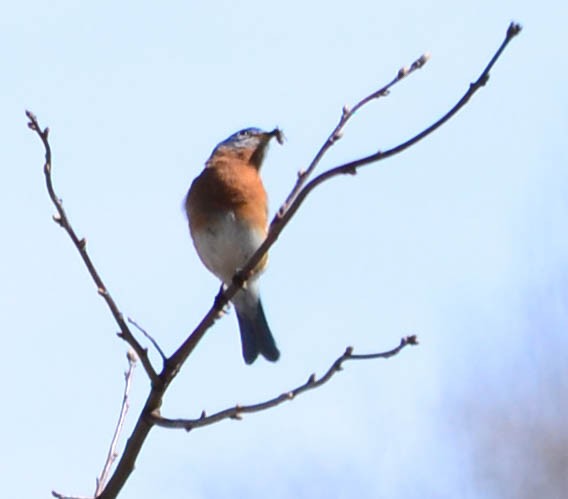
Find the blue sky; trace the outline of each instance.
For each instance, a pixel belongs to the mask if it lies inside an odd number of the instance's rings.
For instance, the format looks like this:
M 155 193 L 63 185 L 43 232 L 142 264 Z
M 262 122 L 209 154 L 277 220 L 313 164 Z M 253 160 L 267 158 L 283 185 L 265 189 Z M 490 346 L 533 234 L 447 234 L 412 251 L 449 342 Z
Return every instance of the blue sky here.
M 256 402 L 304 382 L 311 372 L 321 373 L 350 344 L 359 352 L 389 350 L 406 334 L 417 333 L 422 343 L 391 360 L 350 364 L 329 385 L 272 411 L 189 433 L 153 430 L 122 498 L 328 497 L 451 498 L 504 497 L 501 487 L 511 482 L 542 494 L 541 482 L 555 483 L 534 444 L 552 431 L 555 441 L 565 442 L 566 379 L 567 179 L 568 80 L 565 61 L 567 5 L 559 1 L 399 2 L 392 4 L 355 0 L 346 2 L 211 2 L 206 6 L 183 2 L 12 2 L 0 20 L 0 48 L 3 67 L 0 126 L 5 167 L 0 192 L 5 239 L 0 251 L 0 323 L 5 336 L 2 367 L 5 405 L 0 432 L 0 462 L 5 497 L 47 497 L 52 489 L 84 496 L 92 493 L 114 426 L 123 387 L 126 346 L 114 336 L 117 329 L 66 235 L 54 224 L 42 174 L 43 149 L 27 128 L 23 110 L 30 108 L 51 131 L 55 184 L 76 230 L 87 238 L 89 251 L 121 309 L 151 332 L 167 352 L 172 352 L 210 306 L 219 284 L 201 265 L 193 249 L 181 206 L 186 190 L 217 142 L 243 126 L 282 127 L 288 139 L 284 146 L 272 145 L 263 171 L 273 213 L 337 121 L 342 107 L 373 91 L 427 50 L 433 54 L 428 66 L 395 88 L 389 97 L 365 107 L 322 163 L 321 169 L 398 144 L 431 123 L 453 104 L 490 59 L 512 19 L 525 26 L 493 71 L 489 83 L 446 127 L 404 154 L 323 186 L 310 198 L 271 251 L 270 266 L 261 281 L 265 310 L 283 356 L 278 364 L 243 365 L 235 320 L 232 312 L 208 334 L 168 392 L 163 414 L 189 418 L 235 404 Z M 127 428 L 133 425 L 149 386 L 141 367 L 137 368 Z

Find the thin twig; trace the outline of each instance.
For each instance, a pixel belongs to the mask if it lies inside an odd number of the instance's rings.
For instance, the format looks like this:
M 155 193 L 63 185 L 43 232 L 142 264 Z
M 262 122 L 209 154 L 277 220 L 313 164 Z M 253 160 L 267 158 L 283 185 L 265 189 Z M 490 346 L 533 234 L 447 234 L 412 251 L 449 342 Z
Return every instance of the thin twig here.
M 51 493 L 53 497 L 57 498 L 58 499 L 94 499 L 93 497 L 79 496 L 70 496 L 63 494 L 60 493 L 56 491 L 52 491 Z
M 164 363 L 167 359 L 167 357 L 155 339 L 143 328 L 135 321 L 129 317 L 127 319 L 129 323 L 136 327 L 153 345 L 158 352 Z
M 162 417 L 157 409 L 152 416 L 154 424 L 167 428 L 181 428 L 189 431 L 196 428 L 211 425 L 226 419 L 241 420 L 243 414 L 263 411 L 292 400 L 297 396 L 307 391 L 321 386 L 326 383 L 338 372 L 342 369 L 342 364 L 347 361 L 352 360 L 374 359 L 381 358 L 386 359 L 395 356 L 408 345 L 418 345 L 417 336 L 413 335 L 401 339 L 400 344 L 395 348 L 386 352 L 361 355 L 353 355 L 353 347 L 348 347 L 343 354 L 334 361 L 323 376 L 317 380 L 314 373 L 308 378 L 307 382 L 289 391 L 283 393 L 266 401 L 250 405 L 239 405 L 220 411 L 209 416 L 203 411 L 200 417 L 196 419 L 173 419 Z
M 97 480 L 95 497 L 98 497 L 104 489 L 109 477 L 111 468 L 117 456 L 116 449 L 120 435 L 124 426 L 125 419 L 129 408 L 129 404 L 128 399 L 137 358 L 134 351 L 129 351 L 127 357 L 129 364 L 128 370 L 125 373 L 125 384 L 122 403 L 120 412 L 116 427 L 107 456 L 106 461 L 100 476 Z
M 521 26 L 512 22 L 507 31 L 506 37 L 497 51 L 475 82 L 471 83 L 462 97 L 451 109 L 435 122 L 419 133 L 402 143 L 390 149 L 383 151 L 379 151 L 366 157 L 362 158 L 331 168 L 310 181 L 298 194 L 286 212 L 272 222 L 271 228 L 265 241 L 245 266 L 241 272 L 250 272 L 275 241 L 284 227 L 289 221 L 310 193 L 320 184 L 334 177 L 347 174 L 352 175 L 357 173 L 358 168 L 383 160 L 400 153 L 416 144 L 432 133 L 453 117 L 466 105 L 476 92 L 486 84 L 489 79 L 490 71 L 508 44 L 521 30 Z
M 344 106 L 338 123 L 328 137 L 306 169 L 299 172 L 297 180 L 292 190 L 284 202 L 280 207 L 275 218 L 272 223 L 275 223 L 287 210 L 309 177 L 313 172 L 325 154 L 342 136 L 344 127 L 347 123 L 356 113 L 361 108 L 373 100 L 389 95 L 391 88 L 411 74 L 425 65 L 431 56 L 427 52 L 412 63 L 410 67 L 403 67 L 398 71 L 396 76 L 387 84 L 362 99 L 351 108 Z
M 69 220 L 63 206 L 62 201 L 55 192 L 52 181 L 52 160 L 51 149 L 48 138 L 49 127 L 42 130 L 36 117 L 32 112 L 26 110 L 26 115 L 29 120 L 28 127 L 40 137 L 45 149 L 45 156 L 44 173 L 48 192 L 51 200 L 55 206 L 58 214 L 53 217 L 54 221 L 66 231 L 80 254 L 97 288 L 99 294 L 103 297 L 120 329 L 119 336 L 123 339 L 135 350 L 152 382 L 159 382 L 159 378 L 150 361 L 146 350 L 137 341 L 125 323 L 123 316 L 95 267 L 86 249 L 86 239 L 78 237 Z
M 125 418 L 129 408 L 128 398 L 132 382 L 133 374 L 137 359 L 136 353 L 131 349 L 127 354 L 127 359 L 129 364 L 128 369 L 125 373 L 125 384 L 120 413 L 104 466 L 100 476 L 97 478 L 96 489 L 94 497 L 67 496 L 56 491 L 52 491 L 52 496 L 61 499 L 93 499 L 99 497 L 103 490 L 108 479 L 112 465 L 117 456 L 116 447 L 121 433 L 124 427 Z

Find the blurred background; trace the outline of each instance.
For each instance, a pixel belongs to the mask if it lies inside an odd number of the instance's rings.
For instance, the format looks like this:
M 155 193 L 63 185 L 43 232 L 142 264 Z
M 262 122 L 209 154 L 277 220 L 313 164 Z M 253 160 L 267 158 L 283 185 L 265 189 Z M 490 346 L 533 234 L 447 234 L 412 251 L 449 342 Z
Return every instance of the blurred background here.
M 261 280 L 265 310 L 283 356 L 279 362 L 244 366 L 233 312 L 211 329 L 168 392 L 162 412 L 168 417 L 194 417 L 239 403 L 254 403 L 303 383 L 313 371 L 320 375 L 348 344 L 361 353 L 391 349 L 407 334 L 418 334 L 421 344 L 390 360 L 351 363 L 327 385 L 275 410 L 191 432 L 154 429 L 121 496 L 125 498 L 315 498 L 504 498 L 565 497 L 568 481 L 566 326 L 568 318 L 567 151 L 568 114 L 565 23 L 568 8 L 563 1 L 399 2 L 388 4 L 366 0 L 270 3 L 264 2 L 41 2 L 34 0 L 6 5 L 1 20 L 0 128 L 4 169 L 0 190 L 3 243 L 0 247 L 0 325 L 3 332 L 3 400 L 0 465 L 5 497 L 48 497 L 52 489 L 75 495 L 91 495 L 112 435 L 122 395 L 127 346 L 115 337 L 117 328 L 67 236 L 54 223 L 42 173 L 43 149 L 37 137 L 27 129 L 24 109 L 31 109 L 51 132 L 55 186 L 78 233 L 87 239 L 89 252 L 122 311 L 150 331 L 167 353 L 172 353 L 212 304 L 219 282 L 202 267 L 191 244 L 182 207 L 184 195 L 216 143 L 246 126 L 281 127 L 289 138 L 283 147 L 273 144 L 262 170 L 274 213 L 339 118 L 343 104 L 351 105 L 383 84 L 427 50 L 433 55 L 427 66 L 355 116 L 318 171 L 398 144 L 425 128 L 450 108 L 479 74 L 501 42 L 512 19 L 525 27 L 493 70 L 490 81 L 449 124 L 405 153 L 322 186 L 304 205 L 271 252 L 270 267 Z M 124 443 L 149 388 L 141 366 L 137 367 Z

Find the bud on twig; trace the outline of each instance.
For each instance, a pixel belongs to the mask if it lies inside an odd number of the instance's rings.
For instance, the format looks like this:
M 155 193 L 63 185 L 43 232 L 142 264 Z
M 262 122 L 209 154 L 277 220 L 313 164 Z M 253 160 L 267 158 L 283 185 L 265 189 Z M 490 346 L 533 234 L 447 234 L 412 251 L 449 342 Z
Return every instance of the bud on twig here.
M 404 78 L 409 72 L 409 68 L 407 66 L 403 66 L 405 67 L 400 68 L 397 75 L 397 78 L 400 79 Z

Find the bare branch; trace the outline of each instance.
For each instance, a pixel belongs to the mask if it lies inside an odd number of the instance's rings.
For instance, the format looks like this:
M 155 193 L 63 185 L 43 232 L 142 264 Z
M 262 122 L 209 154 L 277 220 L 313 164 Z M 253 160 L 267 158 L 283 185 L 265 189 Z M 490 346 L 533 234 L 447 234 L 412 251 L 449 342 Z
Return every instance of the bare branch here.
M 128 362 L 128 369 L 124 374 L 124 393 L 122 397 L 122 402 L 118 419 L 110 445 L 106 461 L 100 476 L 97 480 L 97 486 L 94 497 L 73 496 L 69 496 L 53 490 L 51 491 L 51 495 L 60 499 L 96 499 L 103 491 L 110 472 L 111 467 L 117 456 L 116 449 L 120 435 L 124 427 L 124 423 L 129 406 L 128 401 L 128 396 L 132 382 L 132 378 L 138 357 L 134 351 L 130 350 L 126 355 Z
M 135 321 L 129 317 L 127 318 L 128 322 L 137 328 L 153 345 L 158 352 L 164 363 L 167 359 L 167 357 L 155 339 L 144 329 Z
M 127 354 L 127 358 L 129 365 L 128 369 L 125 373 L 125 385 L 120 413 L 104 466 L 100 476 L 97 478 L 96 489 L 94 497 L 68 496 L 60 493 L 56 491 L 52 491 L 52 496 L 61 499 L 96 499 L 102 492 L 108 479 L 112 465 L 118 455 L 116 451 L 117 443 L 124 426 L 125 418 L 129 408 L 128 398 L 132 382 L 133 374 L 137 359 L 136 353 L 131 349 Z
M 288 198 L 294 198 L 283 213 L 277 213 L 273 219 L 266 239 L 223 293 L 215 299 L 213 306 L 199 324 L 172 356 L 168 359 L 167 366 L 168 375 L 175 375 L 204 335 L 207 329 L 212 326 L 216 318 L 222 309 L 246 281 L 251 273 L 278 238 L 283 229 L 289 222 L 308 195 L 319 185 L 333 177 L 345 174 L 355 174 L 359 167 L 380 161 L 406 150 L 434 131 L 456 114 L 488 80 L 490 71 L 508 44 L 521 30 L 520 24 L 510 23 L 504 40 L 477 80 L 471 84 L 462 98 L 440 119 L 412 138 L 393 148 L 384 152 L 380 151 L 371 155 L 333 168 L 321 174 L 307 184 L 295 195 L 295 187 Z M 380 94 L 383 87 L 360 102 L 358 109 Z M 329 147 L 324 144 L 325 152 Z M 423 65 L 428 56 L 424 56 Z M 314 161 L 319 161 L 317 154 Z
M 334 361 L 323 376 L 317 380 L 314 373 L 308 378 L 307 382 L 293 389 L 261 403 L 249 405 L 239 405 L 220 411 L 209 416 L 203 411 L 200 417 L 196 419 L 171 419 L 162 417 L 157 409 L 152 416 L 154 424 L 167 428 L 181 428 L 189 431 L 193 429 L 210 425 L 226 419 L 232 419 L 241 420 L 243 414 L 263 411 L 292 400 L 297 396 L 307 391 L 321 386 L 329 381 L 335 374 L 341 370 L 344 362 L 351 360 L 360 360 L 381 358 L 386 359 L 395 356 L 408 345 L 418 345 L 417 336 L 413 335 L 401 339 L 400 344 L 395 348 L 386 352 L 361 355 L 353 355 L 353 347 L 348 347 L 343 354 Z
M 235 276 L 231 285 L 216 297 L 212 306 L 199 324 L 176 351 L 167 359 L 159 376 L 154 370 L 148 358 L 147 351 L 136 341 L 94 267 L 86 251 L 86 243 L 84 239 L 79 240 L 70 225 L 61 203 L 54 192 L 51 180 L 51 153 L 48 141 L 48 130 L 41 130 L 35 116 L 28 112 L 29 126 L 40 136 L 46 151 L 45 175 L 49 194 L 58 211 L 55 221 L 67 231 L 81 255 L 100 293 L 107 303 L 121 330 L 120 336 L 129 343 L 139 356 L 152 383 L 151 389 L 137 422 L 114 472 L 98 499 L 116 498 L 132 472 L 137 458 L 152 427 L 157 424 L 167 427 L 167 420 L 159 417 L 159 412 L 164 394 L 190 354 L 214 322 L 222 313 L 225 306 L 234 295 L 246 282 L 251 272 L 274 243 L 308 195 L 319 185 L 330 178 L 344 174 L 355 174 L 360 167 L 382 160 L 406 150 L 430 134 L 455 115 L 488 80 L 490 71 L 508 44 L 521 30 L 520 25 L 512 23 L 509 27 L 505 39 L 476 82 L 472 83 L 462 98 L 440 119 L 418 134 L 392 149 L 374 154 L 333 168 L 321 174 L 306 184 L 307 178 L 325 153 L 338 138 L 345 123 L 341 121 L 331 134 L 331 143 L 326 142 L 305 173 L 301 174 L 285 205 L 272 220 L 267 238 L 239 273 Z M 290 392 L 263 403 L 250 406 L 237 406 L 209 417 L 238 419 L 242 413 L 264 410 L 267 403 L 271 407 L 289 399 L 297 394 L 326 382 L 341 366 L 344 361 L 350 360 L 387 357 L 396 354 L 400 349 L 414 341 L 410 336 L 396 349 L 381 354 L 353 355 L 350 349 L 334 363 L 320 380 L 310 377 L 307 383 Z M 423 56 L 408 69 L 402 68 L 394 80 L 361 101 L 351 110 L 345 109 L 343 114 L 349 116 L 372 100 L 383 95 L 397 81 L 424 64 L 428 57 Z M 186 420 L 182 427 L 205 425 L 198 422 L 208 419 L 204 413 L 198 420 Z
M 51 493 L 53 497 L 57 498 L 58 499 L 93 499 L 92 497 L 80 496 L 70 496 L 62 494 L 56 491 L 52 491 Z
M 288 196 L 277 212 L 277 216 L 273 221 L 284 215 L 288 208 L 299 192 L 309 177 L 313 172 L 327 151 L 342 137 L 343 129 L 349 120 L 354 116 L 357 111 L 370 102 L 381 97 L 385 97 L 390 93 L 390 89 L 399 82 L 417 70 L 423 67 L 429 59 L 430 55 L 426 53 L 412 63 L 410 68 L 404 67 L 399 70 L 394 78 L 388 83 L 379 89 L 362 99 L 350 109 L 346 106 L 344 106 L 338 123 L 319 150 L 312 161 L 306 169 L 299 172 L 296 183 Z
M 159 382 L 159 378 L 150 361 L 146 350 L 137 341 L 125 323 L 123 316 L 95 267 L 86 249 L 86 239 L 78 237 L 69 220 L 63 207 L 62 200 L 56 195 L 52 181 L 52 160 L 51 149 L 48 138 L 49 131 L 48 127 L 42 130 L 35 115 L 29 111 L 25 112 L 29 120 L 28 127 L 40 137 L 45 149 L 45 156 L 44 173 L 48 192 L 51 200 L 56 207 L 57 213 L 52 219 L 66 231 L 82 258 L 97 288 L 99 294 L 103 297 L 120 329 L 119 336 L 124 340 L 135 350 L 152 382 Z
M 129 407 L 128 399 L 137 358 L 134 351 L 129 351 L 127 357 L 129 364 L 128 370 L 125 373 L 125 384 L 121 408 L 115 431 L 111 443 L 105 464 L 96 485 L 95 497 L 99 496 L 103 491 L 108 480 L 111 468 L 117 456 L 116 449 L 120 435 L 123 429 L 126 415 L 128 411 Z

